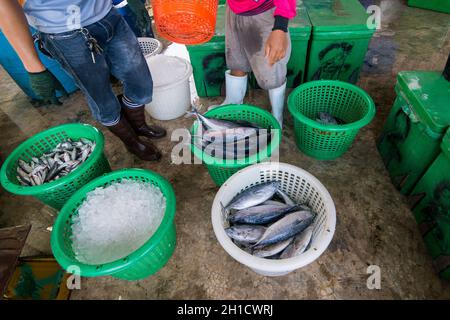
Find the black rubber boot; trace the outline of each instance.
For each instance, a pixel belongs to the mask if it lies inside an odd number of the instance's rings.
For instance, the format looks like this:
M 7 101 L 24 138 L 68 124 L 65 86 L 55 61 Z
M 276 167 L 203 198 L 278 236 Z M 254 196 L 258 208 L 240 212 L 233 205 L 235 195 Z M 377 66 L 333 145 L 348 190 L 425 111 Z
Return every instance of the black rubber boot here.
M 145 108 L 143 105 L 139 107 L 131 108 L 126 107 L 123 103 L 122 100 L 123 95 L 120 95 L 117 97 L 122 107 L 122 110 L 124 115 L 138 136 L 143 136 L 152 139 L 160 139 L 166 136 L 166 131 L 164 128 L 154 125 L 147 125 L 145 117 Z
M 120 139 L 125 145 L 128 151 L 138 157 L 142 160 L 147 161 L 157 161 L 161 159 L 161 154 L 157 148 L 150 142 L 140 140 L 129 123 L 126 118 L 122 116 L 120 120 L 116 125 L 107 127 L 110 131 Z

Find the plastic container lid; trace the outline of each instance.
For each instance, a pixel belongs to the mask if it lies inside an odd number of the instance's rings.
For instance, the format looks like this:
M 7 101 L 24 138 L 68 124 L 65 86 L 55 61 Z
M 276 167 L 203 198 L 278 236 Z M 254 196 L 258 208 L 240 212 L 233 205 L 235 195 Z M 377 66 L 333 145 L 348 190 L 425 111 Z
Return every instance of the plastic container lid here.
M 358 0 L 303 0 L 304 5 L 305 5 L 313 27 L 313 32 L 333 32 L 359 30 L 364 30 L 372 33 L 376 30 L 369 29 L 367 26 L 369 15 Z
M 291 36 L 300 37 L 304 37 L 306 40 L 310 38 L 311 32 L 311 22 L 309 17 L 305 6 L 303 5 L 298 5 L 297 8 L 297 13 L 295 17 L 289 23 L 289 31 L 291 34 Z
M 403 71 L 399 73 L 397 78 L 399 86 L 414 113 L 419 119 L 423 123 L 433 131 L 440 134 L 444 134 L 446 130 L 450 127 L 450 83 L 443 76 L 441 72 L 431 71 Z
M 149 67 L 152 77 L 154 89 L 167 89 L 176 86 L 182 82 L 187 81 L 192 74 L 192 66 L 187 60 L 177 57 L 170 56 L 166 56 L 161 54 L 162 55 L 158 55 L 146 58 L 147 63 Z

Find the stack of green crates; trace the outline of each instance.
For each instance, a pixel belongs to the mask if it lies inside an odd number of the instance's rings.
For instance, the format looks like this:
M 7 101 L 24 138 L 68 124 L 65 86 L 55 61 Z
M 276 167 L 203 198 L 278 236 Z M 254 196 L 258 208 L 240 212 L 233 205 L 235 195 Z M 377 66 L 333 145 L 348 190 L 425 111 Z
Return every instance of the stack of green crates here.
M 226 67 L 225 52 L 225 18 L 226 6 L 223 4 L 219 4 L 218 8 L 215 35 L 209 42 L 199 45 L 191 45 L 187 46 L 193 70 L 194 79 L 198 95 L 201 97 L 212 97 L 221 95 L 221 90 L 225 80 L 224 74 L 227 69 Z
M 395 186 L 405 195 L 409 195 L 419 180 L 439 154 L 441 141 L 450 125 L 450 83 L 444 78 L 440 72 L 428 71 L 399 72 L 396 88 L 397 97 L 389 115 L 377 144 L 384 163 Z
M 194 78 L 199 97 L 213 97 L 221 95 L 225 79 L 225 71 L 227 70 L 225 56 L 225 38 L 226 6 L 223 4 L 219 4 L 217 18 L 215 36 L 207 43 L 199 45 L 187 46 L 193 68 Z M 288 65 L 288 73 L 287 77 L 288 87 L 295 87 L 303 83 L 305 74 L 305 69 L 308 46 L 311 32 L 311 27 L 305 7 L 299 6 L 297 9 L 297 16 L 289 23 L 289 31 L 291 36 L 292 46 L 291 58 Z M 253 86 L 254 80 L 249 80 Z
M 432 164 L 417 184 L 409 198 L 414 215 L 419 225 L 427 247 L 434 260 L 435 266 L 441 277 L 450 280 L 450 128 L 442 141 L 441 148 L 441 153 Z
M 446 13 L 450 13 L 450 0 L 409 0 L 408 3 L 409 6 L 432 10 Z
M 306 7 L 312 26 L 312 32 L 306 81 L 325 79 L 346 81 L 355 84 L 358 80 L 368 47 L 375 30 L 368 27 L 369 15 L 358 0 L 304 0 L 303 2 Z

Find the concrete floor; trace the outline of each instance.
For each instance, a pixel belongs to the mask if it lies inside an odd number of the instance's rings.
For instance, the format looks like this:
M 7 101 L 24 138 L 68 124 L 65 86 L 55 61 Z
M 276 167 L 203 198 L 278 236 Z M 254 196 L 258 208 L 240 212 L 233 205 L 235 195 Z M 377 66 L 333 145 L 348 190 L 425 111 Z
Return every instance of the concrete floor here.
M 352 148 L 346 155 L 335 161 L 323 162 L 306 157 L 296 149 L 293 137 L 292 120 L 287 114 L 280 160 L 304 168 L 319 178 L 332 194 L 337 210 L 337 224 L 335 236 L 329 248 L 316 262 L 287 276 L 279 278 L 268 278 L 257 275 L 228 256 L 215 239 L 210 219 L 210 208 L 217 189 L 202 165 L 171 165 L 169 156 L 174 143 L 167 139 L 157 143 L 165 155 L 161 163 L 155 164 L 142 162 L 127 153 L 123 145 L 107 131 L 103 130 L 106 137 L 106 153 L 113 169 L 131 167 L 146 168 L 163 174 L 175 187 L 177 198 L 177 209 L 176 219 L 178 243 L 173 257 L 159 273 L 147 279 L 132 283 L 108 277 L 82 280 L 82 289 L 73 292 L 72 299 L 361 299 L 421 299 L 450 298 L 450 285 L 442 281 L 436 276 L 415 222 L 405 200 L 391 184 L 375 146 L 375 142 L 395 97 L 393 89 L 397 72 L 403 70 L 441 70 L 450 50 L 449 15 L 405 7 L 404 1 L 381 1 L 384 9 L 383 28 L 373 39 L 359 85 L 373 97 L 378 109 L 376 118 L 371 125 L 361 131 Z M 2 158 L 6 157 L 20 142 L 44 129 L 64 123 L 78 121 L 94 124 L 82 95 L 77 92 L 65 100 L 63 106 L 33 107 L 25 96 L 1 69 L 0 74 L 0 142 Z M 31 198 L 11 195 L 2 189 L 0 195 L 0 227 L 32 223 L 32 230 L 23 251 L 23 256 L 50 254 L 50 232 L 46 230 L 53 222 L 57 213 L 52 209 Z M 378 265 L 381 269 L 381 290 L 369 290 L 366 286 L 366 270 L 369 265 Z M 264 92 L 251 91 L 246 102 L 268 108 L 268 100 Z M 163 123 L 171 131 L 177 128 L 190 127 L 192 119 L 184 119 Z M 220 99 L 202 100 L 205 105 Z

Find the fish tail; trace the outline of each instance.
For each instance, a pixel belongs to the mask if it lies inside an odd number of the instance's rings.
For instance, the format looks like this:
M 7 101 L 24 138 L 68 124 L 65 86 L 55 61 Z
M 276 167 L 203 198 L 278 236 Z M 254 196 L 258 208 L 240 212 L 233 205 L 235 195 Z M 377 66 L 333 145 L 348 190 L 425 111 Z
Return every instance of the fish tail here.
M 222 213 L 225 217 L 227 215 L 227 211 L 225 207 L 222 202 L 220 202 L 221 210 Z

